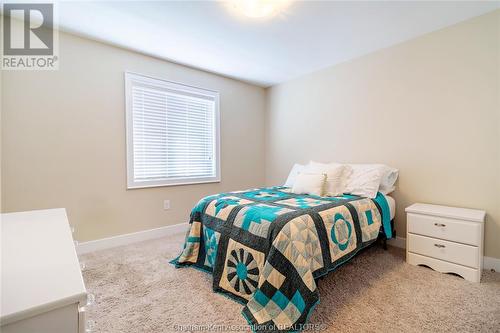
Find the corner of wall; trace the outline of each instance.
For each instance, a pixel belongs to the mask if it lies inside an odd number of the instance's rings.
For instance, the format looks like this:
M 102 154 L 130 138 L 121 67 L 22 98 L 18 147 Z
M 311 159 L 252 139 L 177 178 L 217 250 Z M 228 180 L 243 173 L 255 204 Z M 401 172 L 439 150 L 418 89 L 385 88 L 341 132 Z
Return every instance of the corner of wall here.
M 3 212 L 3 202 L 4 196 L 3 196 L 2 175 L 2 169 L 3 171 L 2 165 L 3 161 L 2 156 L 2 144 L 3 140 L 2 133 L 2 121 L 3 99 L 3 72 L 4 71 L 0 70 L 0 213 Z
M 263 126 L 264 130 L 264 142 L 263 151 L 264 173 L 264 183 L 266 186 L 269 185 L 268 164 L 269 158 L 268 154 L 269 134 L 269 112 L 270 108 L 269 103 L 269 99 L 270 91 L 272 87 L 265 87 L 264 90 L 264 122 Z

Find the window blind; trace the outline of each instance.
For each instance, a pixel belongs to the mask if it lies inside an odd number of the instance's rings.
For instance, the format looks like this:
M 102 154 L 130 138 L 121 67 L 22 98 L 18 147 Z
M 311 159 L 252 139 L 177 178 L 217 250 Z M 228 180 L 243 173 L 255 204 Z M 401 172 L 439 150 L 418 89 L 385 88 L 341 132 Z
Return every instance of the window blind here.
M 129 177 L 129 187 L 154 185 L 158 186 L 185 183 L 192 183 L 218 180 L 218 160 L 217 156 L 218 126 L 217 122 L 218 94 L 213 92 L 160 80 L 142 77 L 135 75 L 128 77 L 129 111 L 128 119 L 130 123 L 127 127 L 133 133 L 127 133 L 130 138 L 131 149 Z

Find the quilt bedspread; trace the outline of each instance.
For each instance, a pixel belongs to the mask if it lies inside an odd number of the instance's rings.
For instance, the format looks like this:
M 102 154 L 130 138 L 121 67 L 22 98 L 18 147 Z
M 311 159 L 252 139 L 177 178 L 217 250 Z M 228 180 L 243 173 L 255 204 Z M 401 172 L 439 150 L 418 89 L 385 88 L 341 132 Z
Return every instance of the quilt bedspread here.
M 376 240 L 382 227 L 387 237 L 391 237 L 390 219 L 387 202 L 381 193 L 374 199 L 348 195 L 333 197 L 322 197 L 292 194 L 287 187 L 271 187 L 211 195 L 202 199 L 191 212 L 190 227 L 182 253 L 172 263 L 178 267 L 192 265 L 213 274 L 213 290 L 229 296 L 245 305 L 242 312 L 254 332 L 281 332 L 300 331 L 304 328 L 311 311 L 320 300 L 315 279 L 334 269 L 351 258 L 360 250 Z

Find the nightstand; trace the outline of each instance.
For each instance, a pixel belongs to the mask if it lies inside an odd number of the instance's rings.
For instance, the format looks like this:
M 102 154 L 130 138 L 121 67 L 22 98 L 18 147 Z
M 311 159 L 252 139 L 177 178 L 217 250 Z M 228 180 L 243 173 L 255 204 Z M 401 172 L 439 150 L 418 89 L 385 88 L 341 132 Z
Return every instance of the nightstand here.
M 472 282 L 480 282 L 483 260 L 484 221 L 486 212 L 479 210 L 416 203 L 406 208 L 407 216 L 406 259 L 409 264 L 416 265 L 425 265 L 437 271 L 445 273 L 455 273 Z

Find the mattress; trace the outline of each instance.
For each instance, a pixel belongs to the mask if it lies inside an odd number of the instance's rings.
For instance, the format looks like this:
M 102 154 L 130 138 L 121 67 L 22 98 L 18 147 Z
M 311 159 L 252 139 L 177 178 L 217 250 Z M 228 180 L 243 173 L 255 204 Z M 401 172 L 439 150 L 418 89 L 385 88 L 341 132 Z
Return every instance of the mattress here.
M 388 195 L 384 195 L 388 204 L 390 212 L 390 219 L 393 220 L 395 216 L 396 210 L 396 204 L 394 198 Z

